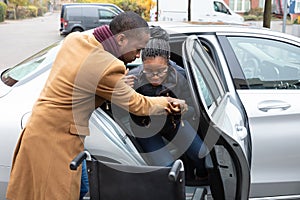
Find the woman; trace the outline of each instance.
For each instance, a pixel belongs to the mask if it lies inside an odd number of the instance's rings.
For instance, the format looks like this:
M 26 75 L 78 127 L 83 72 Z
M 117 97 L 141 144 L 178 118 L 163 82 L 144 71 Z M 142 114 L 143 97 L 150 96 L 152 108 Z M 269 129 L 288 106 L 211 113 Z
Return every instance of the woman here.
M 193 127 L 190 124 L 187 119 L 192 118 L 194 114 L 194 109 L 193 109 L 188 86 L 185 76 L 185 71 L 175 63 L 169 60 L 170 56 L 170 47 L 168 41 L 168 33 L 159 27 L 155 27 L 151 29 L 151 38 L 142 52 L 141 56 L 143 65 L 129 71 L 126 77 L 126 82 L 136 90 L 137 92 L 146 96 L 167 96 L 184 99 L 188 105 L 188 110 L 183 111 L 183 113 L 178 115 L 156 116 L 137 116 L 131 113 L 131 128 L 138 142 L 146 154 L 145 156 L 151 164 L 155 165 L 170 166 L 175 159 L 169 150 L 167 140 L 176 146 L 177 152 L 176 157 L 180 157 L 184 152 L 194 162 L 196 169 L 196 178 L 200 179 L 206 176 L 206 171 L 204 165 L 204 158 L 207 153 L 207 149 Z

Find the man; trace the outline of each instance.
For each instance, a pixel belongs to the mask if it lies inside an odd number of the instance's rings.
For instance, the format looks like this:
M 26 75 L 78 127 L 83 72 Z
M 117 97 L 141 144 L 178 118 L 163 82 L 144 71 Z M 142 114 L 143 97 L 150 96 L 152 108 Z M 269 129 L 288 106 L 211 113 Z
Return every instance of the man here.
M 149 39 L 149 29 L 147 23 L 138 15 L 132 12 L 124 12 L 115 17 L 109 26 L 103 26 L 96 29 L 92 34 L 86 33 L 73 33 L 66 37 L 60 50 L 54 62 L 46 84 L 33 108 L 31 117 L 22 132 L 15 150 L 10 180 L 7 192 L 7 200 L 79 200 L 81 170 L 71 171 L 68 166 L 70 162 L 84 147 L 84 138 L 89 135 L 88 121 L 94 109 L 99 107 L 106 99 L 136 115 L 163 114 L 167 111 L 170 113 L 179 112 L 181 107 L 186 106 L 184 101 L 163 97 L 157 97 L 153 98 L 145 97 L 137 93 L 124 82 L 123 78 L 126 71 L 125 64 L 134 60 L 139 56 L 140 51 L 146 44 Z

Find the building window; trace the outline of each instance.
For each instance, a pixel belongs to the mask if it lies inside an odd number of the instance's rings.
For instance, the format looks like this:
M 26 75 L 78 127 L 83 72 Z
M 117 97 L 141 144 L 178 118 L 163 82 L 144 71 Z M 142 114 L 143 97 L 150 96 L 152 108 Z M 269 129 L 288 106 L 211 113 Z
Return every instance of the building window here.
M 295 5 L 295 13 L 300 13 L 300 0 L 296 0 Z M 298 21 L 298 23 L 299 23 L 299 22 Z
M 235 12 L 245 12 L 249 11 L 251 7 L 250 6 L 250 0 L 230 0 L 229 3 L 229 7 Z

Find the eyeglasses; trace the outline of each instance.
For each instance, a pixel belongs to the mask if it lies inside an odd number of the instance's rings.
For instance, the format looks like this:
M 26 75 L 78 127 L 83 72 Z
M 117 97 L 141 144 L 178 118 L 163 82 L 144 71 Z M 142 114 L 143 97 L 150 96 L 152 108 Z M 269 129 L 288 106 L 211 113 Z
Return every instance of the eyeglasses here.
M 167 67 L 164 69 L 159 70 L 156 72 L 152 72 L 144 70 L 143 73 L 144 74 L 148 77 L 152 77 L 157 76 L 161 78 L 165 76 L 165 75 L 168 71 L 168 67 Z

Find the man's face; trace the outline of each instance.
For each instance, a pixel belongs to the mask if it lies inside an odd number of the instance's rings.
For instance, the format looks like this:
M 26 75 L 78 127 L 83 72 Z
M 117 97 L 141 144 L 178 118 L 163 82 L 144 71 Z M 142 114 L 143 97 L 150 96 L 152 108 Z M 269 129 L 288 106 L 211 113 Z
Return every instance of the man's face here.
M 149 40 L 150 39 L 150 35 L 146 33 L 142 33 L 138 35 L 140 36 L 134 37 L 125 36 L 126 43 L 125 41 L 124 44 L 120 46 L 120 52 L 122 56 L 119 58 L 126 64 L 134 61 L 135 59 L 140 57 L 140 53 L 141 51 L 145 46 Z

